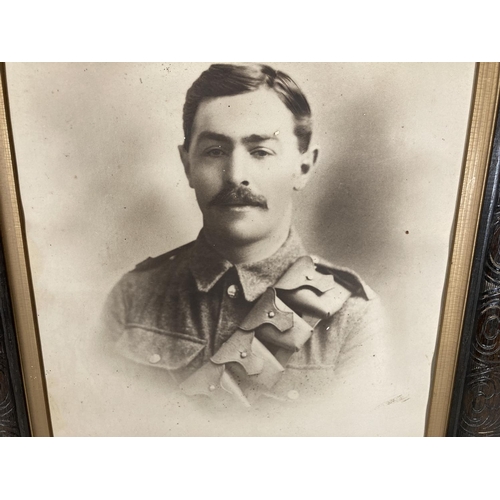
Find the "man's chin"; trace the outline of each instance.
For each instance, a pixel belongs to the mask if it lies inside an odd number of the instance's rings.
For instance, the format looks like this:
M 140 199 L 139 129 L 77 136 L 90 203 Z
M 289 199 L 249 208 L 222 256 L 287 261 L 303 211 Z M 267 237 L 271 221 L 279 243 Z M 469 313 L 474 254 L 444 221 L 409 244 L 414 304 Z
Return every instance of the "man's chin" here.
M 256 217 L 252 217 L 252 209 L 230 212 L 243 215 L 244 217 L 231 218 L 230 220 L 222 215 L 212 220 L 204 222 L 204 229 L 208 237 L 212 236 L 215 240 L 222 241 L 229 245 L 240 246 L 251 244 L 266 238 L 268 233 L 264 224 L 259 223 Z

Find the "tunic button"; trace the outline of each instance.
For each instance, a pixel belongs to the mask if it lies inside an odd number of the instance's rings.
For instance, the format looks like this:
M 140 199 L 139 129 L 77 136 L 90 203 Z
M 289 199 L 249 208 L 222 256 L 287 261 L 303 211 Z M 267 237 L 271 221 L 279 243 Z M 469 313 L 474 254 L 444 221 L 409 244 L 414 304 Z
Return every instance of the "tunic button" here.
M 246 353 L 248 352 L 244 351 L 240 353 L 240 357 L 242 358 L 246 358 L 248 354 Z
M 268 317 L 271 318 L 275 317 L 275 312 L 273 311 L 269 311 L 268 313 Z
M 227 295 L 232 299 L 237 297 L 239 293 L 239 289 L 238 286 L 234 285 L 230 285 L 227 290 Z
M 216 389 L 215 384 L 214 386 L 213 384 L 209 386 L 209 391 L 214 391 Z
M 161 356 L 158 354 L 154 354 L 150 356 L 149 361 L 151 364 L 155 364 L 159 362 L 161 360 Z
M 308 275 L 306 275 L 306 280 L 311 281 L 313 280 L 313 277 Z
M 297 400 L 299 397 L 299 392 L 295 390 L 290 390 L 289 392 L 288 390 L 287 397 L 291 400 Z
M 169 257 L 170 262 L 171 261 L 175 259 L 176 257 L 176 255 L 173 255 Z

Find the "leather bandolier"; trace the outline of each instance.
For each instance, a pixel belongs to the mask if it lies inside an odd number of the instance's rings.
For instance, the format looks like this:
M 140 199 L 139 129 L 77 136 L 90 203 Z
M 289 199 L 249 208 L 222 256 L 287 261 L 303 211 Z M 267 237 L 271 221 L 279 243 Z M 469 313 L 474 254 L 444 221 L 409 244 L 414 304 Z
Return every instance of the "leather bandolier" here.
M 353 282 L 351 273 L 346 272 L 346 281 L 343 280 L 343 271 L 335 272 L 328 264 L 315 257 L 303 256 L 290 267 L 274 286 L 268 288 L 256 302 L 251 311 L 239 325 L 235 325 L 234 333 L 222 345 L 210 360 L 180 384 L 180 388 L 187 396 L 206 396 L 217 406 L 228 406 L 237 401 L 245 407 L 252 407 L 262 394 L 267 394 L 280 379 L 291 356 L 300 349 L 310 338 L 319 322 L 334 315 L 352 294 L 364 293 L 362 286 L 357 279 Z

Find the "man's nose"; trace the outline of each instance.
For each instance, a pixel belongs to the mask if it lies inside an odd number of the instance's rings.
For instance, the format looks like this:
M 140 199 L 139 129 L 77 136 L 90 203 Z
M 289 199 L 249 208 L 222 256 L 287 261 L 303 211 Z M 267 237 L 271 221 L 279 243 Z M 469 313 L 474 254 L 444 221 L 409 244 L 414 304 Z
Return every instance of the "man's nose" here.
M 226 182 L 236 185 L 243 185 L 248 186 L 250 183 L 248 153 L 235 149 L 230 156 L 225 168 L 225 178 Z

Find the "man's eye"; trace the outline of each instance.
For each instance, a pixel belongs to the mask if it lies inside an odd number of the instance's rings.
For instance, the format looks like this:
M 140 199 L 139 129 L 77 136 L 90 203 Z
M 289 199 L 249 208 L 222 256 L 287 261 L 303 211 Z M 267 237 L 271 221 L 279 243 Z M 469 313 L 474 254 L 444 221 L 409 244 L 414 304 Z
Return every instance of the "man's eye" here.
M 210 149 L 204 153 L 207 154 L 205 155 L 212 157 L 221 157 L 225 155 L 225 152 L 220 148 L 212 148 L 214 149 Z
M 251 152 L 252 156 L 259 158 L 264 158 L 268 156 L 272 156 L 274 154 L 270 151 L 265 149 L 257 149 Z

